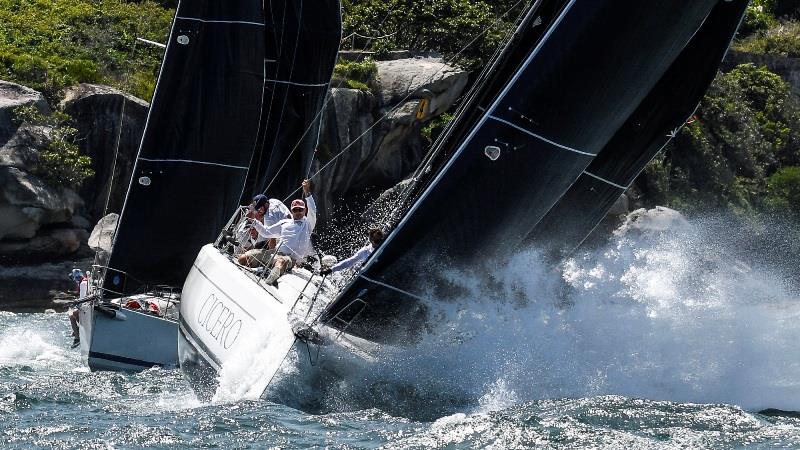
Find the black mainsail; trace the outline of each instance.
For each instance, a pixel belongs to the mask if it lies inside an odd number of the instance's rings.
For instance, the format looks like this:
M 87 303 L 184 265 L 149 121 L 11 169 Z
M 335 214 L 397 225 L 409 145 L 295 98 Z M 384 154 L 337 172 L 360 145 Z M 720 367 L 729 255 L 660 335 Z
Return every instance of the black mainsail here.
M 467 120 L 479 111 L 477 122 L 451 126 L 444 140 L 454 147 L 438 150 L 448 156 L 441 167 L 433 167 L 411 205 L 381 248 L 376 251 L 360 273 L 327 308 L 320 320 L 355 335 L 383 343 L 399 339 L 424 321 L 418 319 L 427 314 L 421 301 L 428 286 L 421 284 L 433 268 L 505 256 L 511 254 L 625 123 L 672 64 L 714 7 L 717 0 L 644 2 L 629 0 L 574 2 L 541 1 L 533 5 L 483 85 L 503 86 L 495 96 L 472 95 L 471 103 L 455 121 Z
M 182 283 L 199 249 L 214 239 L 238 204 L 259 128 L 264 77 L 264 22 L 261 3 L 250 0 L 194 0 L 179 2 L 128 192 L 121 216 L 103 285 L 104 290 L 119 294 L 135 293 L 145 283 L 177 286 Z
M 598 224 L 619 197 L 630 185 L 645 166 L 674 136 L 693 112 L 712 81 L 746 11 L 748 0 L 735 0 L 718 3 L 704 23 L 678 58 L 634 113 L 567 192 L 528 236 L 529 243 L 546 250 L 548 256 L 558 259 L 572 252 Z
M 303 179 L 307 177 L 319 138 L 322 116 L 321 111 L 327 94 L 338 52 L 341 35 L 341 13 L 339 0 L 269 1 L 269 11 L 266 17 L 267 30 L 265 67 L 266 79 L 264 93 L 264 117 L 258 138 L 259 146 L 252 159 L 242 200 L 246 203 L 254 194 L 266 192 L 271 196 L 283 199 L 297 189 Z

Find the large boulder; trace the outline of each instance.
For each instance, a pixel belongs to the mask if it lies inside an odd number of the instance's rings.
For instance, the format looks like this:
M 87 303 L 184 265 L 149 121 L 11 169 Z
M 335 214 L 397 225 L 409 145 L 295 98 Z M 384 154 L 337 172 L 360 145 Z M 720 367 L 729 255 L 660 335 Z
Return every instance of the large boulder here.
M 149 103 L 108 86 L 88 84 L 81 84 L 67 90 L 60 107 L 72 117 L 78 132 L 78 141 L 81 151 L 92 158 L 92 167 L 97 175 L 83 184 L 80 194 L 87 204 L 87 213 L 90 220 L 96 220 L 107 212 L 121 212 L 147 116 Z
M 386 61 L 380 61 L 376 63 L 378 71 L 376 79 L 381 99 L 384 105 L 398 104 L 410 99 L 426 97 L 430 97 L 430 115 L 435 116 L 447 111 L 461 94 L 468 81 L 468 73 L 460 69 L 448 65 L 440 58 L 411 58 Z
M 57 189 L 49 186 L 37 177 L 14 167 L 0 167 L 0 186 L 4 186 L 0 194 L 0 239 L 8 238 L 13 239 L 26 239 L 33 238 L 41 227 L 46 225 L 70 222 L 75 211 L 83 205 L 81 198 L 70 189 Z
M 404 58 L 395 60 L 377 62 L 378 72 L 374 93 L 351 89 L 333 88 L 324 114 L 321 141 L 321 148 L 325 150 L 313 167 L 314 173 L 327 163 L 321 177 L 315 179 L 320 211 L 323 218 L 330 214 L 332 202 L 362 197 L 366 190 L 379 192 L 408 177 L 420 164 L 429 147 L 429 142 L 423 138 L 420 131 L 425 122 L 447 110 L 462 94 L 468 79 L 467 73 L 444 63 L 440 58 Z M 420 120 L 415 116 L 423 97 L 430 101 L 426 117 Z
M 628 214 L 623 223 L 618 229 L 614 231 L 614 235 L 621 236 L 638 235 L 660 233 L 672 231 L 683 231 L 689 228 L 689 223 L 680 212 L 663 206 L 658 206 L 648 210 L 644 208 L 638 209 Z
M 17 128 L 13 119 L 13 110 L 19 106 L 30 105 L 34 105 L 41 113 L 48 114 L 51 112 L 50 108 L 44 97 L 41 93 L 21 85 L 5 81 L 0 80 L 0 146 L 5 145 L 6 141 L 13 135 Z

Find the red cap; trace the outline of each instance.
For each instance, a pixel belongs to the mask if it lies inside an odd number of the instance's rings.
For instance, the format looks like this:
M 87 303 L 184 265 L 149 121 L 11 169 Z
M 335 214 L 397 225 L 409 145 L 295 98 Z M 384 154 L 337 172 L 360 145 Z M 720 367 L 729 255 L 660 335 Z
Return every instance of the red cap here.
M 305 209 L 305 203 L 303 200 L 299 199 L 296 199 L 292 201 L 291 205 L 291 209 L 298 207 Z

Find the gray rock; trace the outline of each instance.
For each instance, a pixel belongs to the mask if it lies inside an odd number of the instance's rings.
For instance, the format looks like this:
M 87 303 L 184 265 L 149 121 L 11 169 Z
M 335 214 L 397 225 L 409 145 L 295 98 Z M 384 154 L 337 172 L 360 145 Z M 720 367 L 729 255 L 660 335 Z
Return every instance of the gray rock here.
M 49 138 L 52 128 L 47 126 L 34 126 L 27 124 L 23 124 L 9 137 L 4 144 L 0 145 L 0 166 L 13 167 L 26 171 L 30 171 L 35 167 L 39 160 L 39 153 L 38 149 L 43 147 Z
M 5 144 L 8 139 L 13 135 L 17 128 L 13 121 L 13 109 L 23 105 L 32 104 L 44 114 L 48 114 L 51 112 L 50 108 L 42 94 L 34 90 L 18 84 L 0 80 L 0 146 Z
M 80 247 L 81 242 L 85 242 L 88 237 L 87 230 L 59 228 L 40 233 L 28 240 L 22 241 L 0 241 L 0 254 L 7 258 L 16 259 L 30 259 L 32 255 L 45 256 L 57 258 L 75 253 Z
M 96 251 L 101 251 L 110 252 L 113 241 L 113 237 L 118 223 L 119 215 L 115 213 L 111 213 L 101 218 L 95 226 L 90 235 L 88 241 L 89 247 Z
M 0 215 L 0 239 L 7 238 L 31 238 L 42 225 L 70 222 L 73 214 L 83 203 L 76 193 L 68 189 L 56 189 L 47 185 L 39 178 L 14 167 L 0 167 L 0 186 L 4 187 L 0 195 L 0 209 L 4 214 Z
M 389 61 L 380 61 L 376 63 L 378 71 L 376 79 L 381 99 L 384 105 L 389 105 L 399 103 L 409 99 L 424 97 L 423 91 L 427 90 L 433 94 L 429 110 L 431 118 L 449 109 L 460 95 L 468 81 L 468 73 L 462 70 L 448 65 L 440 58 L 414 58 L 412 59 L 400 59 Z
M 79 215 L 74 215 L 71 220 L 70 223 L 73 227 L 82 229 L 87 230 L 93 228 L 92 223 L 87 219 L 83 216 Z
M 92 157 L 92 167 L 97 175 L 83 184 L 80 194 L 86 202 L 87 208 L 86 213 L 90 220 L 96 220 L 107 212 L 120 212 L 129 183 L 135 159 L 142 136 L 149 107 L 147 102 L 108 86 L 87 84 L 82 84 L 67 90 L 60 107 L 73 118 L 78 132 L 78 143 L 82 152 Z M 117 152 L 117 141 L 119 137 L 119 144 Z
M 614 231 L 614 235 L 619 236 L 634 234 L 642 234 L 659 233 L 669 231 L 678 231 L 685 230 L 690 226 L 688 221 L 677 211 L 663 206 L 658 206 L 649 210 L 642 208 L 631 212 L 626 218 L 624 222 L 618 229 Z

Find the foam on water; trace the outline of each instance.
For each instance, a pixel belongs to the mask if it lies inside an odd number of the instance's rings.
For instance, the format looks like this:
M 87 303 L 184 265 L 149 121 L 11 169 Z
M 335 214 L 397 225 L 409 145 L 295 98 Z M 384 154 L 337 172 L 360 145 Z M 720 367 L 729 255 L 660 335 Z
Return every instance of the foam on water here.
M 556 270 L 548 269 L 534 249 L 517 255 L 509 265 L 487 272 L 446 274 L 466 292 L 456 301 L 433 304 L 438 327 L 413 348 L 389 351 L 377 362 L 363 364 L 356 374 L 308 395 L 324 397 L 330 409 L 377 407 L 395 413 L 437 417 L 467 408 L 475 412 L 499 410 L 520 402 L 550 398 L 583 397 L 611 394 L 686 402 L 731 403 L 752 410 L 767 408 L 800 410 L 800 301 L 800 296 L 779 271 L 734 257 L 741 236 L 708 229 L 702 221 L 679 228 L 655 227 L 644 233 L 622 230 L 604 247 L 580 253 Z M 286 390 L 301 388 L 300 382 Z
M 2 317 L 3 328 L 0 332 L 0 366 L 62 367 L 66 365 L 73 366 L 77 360 L 75 354 L 68 351 L 63 344 L 68 340 L 59 334 L 64 330 L 58 329 L 53 329 L 48 320 L 41 320 L 34 323 L 17 321 L 17 315 L 10 313 L 4 313 Z

